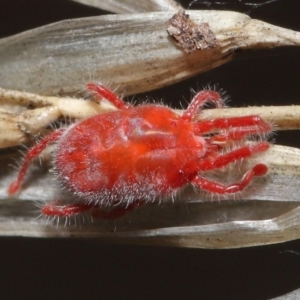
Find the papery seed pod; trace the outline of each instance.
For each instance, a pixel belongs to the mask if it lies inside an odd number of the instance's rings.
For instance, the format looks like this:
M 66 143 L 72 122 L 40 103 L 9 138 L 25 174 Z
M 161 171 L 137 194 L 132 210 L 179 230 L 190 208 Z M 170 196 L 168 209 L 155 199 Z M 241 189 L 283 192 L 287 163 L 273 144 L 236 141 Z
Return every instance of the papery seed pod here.
M 111 15 L 70 20 L 60 22 L 42 27 L 0 40 L 0 80 L 2 88 L 22 90 L 46 95 L 69 94 L 73 95 L 83 88 L 83 83 L 88 81 L 101 79 L 102 83 L 108 85 L 113 90 L 117 88 L 119 94 L 134 94 L 162 87 L 216 67 L 230 60 L 236 50 L 266 48 L 288 45 L 300 45 L 300 34 L 296 32 L 271 25 L 251 18 L 243 14 L 225 11 L 188 11 L 189 18 L 196 24 L 207 23 L 217 42 L 215 47 L 205 50 L 198 50 L 189 55 L 175 45 L 167 30 L 170 18 L 174 15 L 174 12 L 159 12 L 129 15 Z
M 30 93 L 1 89 L 0 87 L 0 128 L 6 128 L 0 132 L 0 148 L 15 146 L 28 141 L 30 136 L 38 134 L 45 128 L 62 117 L 66 117 L 70 119 L 82 119 L 90 117 L 94 115 L 116 110 L 116 108 L 104 100 L 99 104 L 89 100 L 49 96 L 43 96 Z M 272 124 L 276 124 L 276 130 L 290 130 L 299 129 L 300 125 L 300 106 L 280 106 L 258 107 L 230 108 L 212 109 L 204 109 L 198 116 L 198 120 L 206 120 L 224 117 L 246 116 L 249 115 L 258 115 Z M 182 114 L 184 110 L 176 110 L 177 113 Z M 29 105 L 31 109 L 26 109 Z
M 3 163 L 6 158 L 2 157 L 0 162 L 2 166 L 1 172 L 0 191 L 1 204 L 0 217 L 0 235 L 8 236 L 55 237 L 99 237 L 127 243 L 168 245 L 180 247 L 221 248 L 235 248 L 265 244 L 277 243 L 300 238 L 298 183 L 300 172 L 300 153 L 298 149 L 280 146 L 273 146 L 268 152 L 257 159 L 251 159 L 250 164 L 262 160 L 269 166 L 269 175 L 265 178 L 258 178 L 252 186 L 243 196 L 243 201 L 224 201 L 220 203 L 209 198 L 205 199 L 190 189 L 184 191 L 179 200 L 162 205 L 152 204 L 145 206 L 116 222 L 110 223 L 94 220 L 94 223 L 89 222 L 80 228 L 72 226 L 66 226 L 62 223 L 57 226 L 45 226 L 45 219 L 35 219 L 36 205 L 52 199 L 57 195 L 58 184 L 51 179 L 52 174 L 39 168 L 31 176 L 31 184 L 20 195 L 17 201 L 7 200 L 7 187 L 14 176 Z M 75 219 L 66 219 L 70 224 L 74 224 Z M 117 233 L 113 230 L 116 225 L 119 227 Z M 82 219 L 76 221 L 82 223 Z M 224 178 L 224 174 L 220 175 Z
M 86 5 L 92 6 L 109 11 L 116 13 L 137 13 L 141 12 L 160 11 L 177 10 L 182 7 L 176 2 L 172 0 L 151 0 L 143 1 L 121 0 L 110 1 L 96 0 L 73 0 Z
M 71 236 L 86 237 L 93 236 L 115 238 L 119 241 L 142 243 L 165 244 L 184 247 L 230 248 L 281 242 L 298 238 L 297 232 L 299 231 L 298 192 L 299 172 L 298 168 L 299 154 L 297 149 L 275 146 L 268 152 L 267 156 L 259 157 L 270 167 L 270 175 L 266 189 L 259 189 L 265 185 L 265 181 L 256 181 L 252 187 L 258 189 L 252 198 L 247 193 L 242 201 L 225 201 L 221 204 L 217 202 L 212 202 L 210 197 L 195 198 L 192 190 L 183 195 L 182 201 L 191 200 L 184 203 L 177 201 L 173 204 L 162 206 L 148 206 L 137 214 L 117 224 L 117 234 L 110 233 L 115 229 L 115 224 L 84 224 L 83 228 L 58 226 L 58 230 L 52 226 L 45 226 L 44 220 L 35 220 L 36 202 L 52 199 L 59 187 L 53 184 L 51 173 L 46 169 L 31 173 L 29 179 L 33 181 L 33 185 L 27 186 L 21 198 L 15 200 L 7 199 L 6 189 L 12 178 L 12 169 L 7 167 L 8 163 L 7 155 L 2 155 L 1 170 L 1 190 L 6 193 L 1 193 L 1 235 L 48 236 Z M 94 107 L 92 103 L 71 99 L 45 98 L 34 95 L 27 98 L 22 93 L 16 101 L 23 106 L 13 114 L 8 112 L 12 126 L 21 125 L 21 138 L 27 137 L 27 133 L 35 133 L 33 129 L 40 131 L 42 127 L 49 124 L 52 119 L 44 119 L 45 123 L 41 122 L 39 108 L 54 120 L 58 117 L 68 115 L 79 118 L 93 111 Z M 240 110 L 228 109 L 220 111 L 204 111 L 200 118 L 212 118 L 211 113 L 243 114 Z M 275 121 L 272 117 L 272 111 L 267 108 L 253 108 L 256 114 L 265 114 L 264 118 Z M 297 114 L 297 108 L 288 108 L 287 114 L 284 118 L 291 121 Z M 78 86 L 83 87 L 86 78 L 80 78 Z M 2 128 L 8 129 L 8 123 L 3 119 Z M 13 89 L 17 88 L 17 79 L 11 83 Z M 182 50 L 173 45 L 180 55 L 184 54 Z M 54 71 L 67 70 L 60 65 Z M 242 106 L 246 103 L 243 96 L 240 100 Z M 149 81 L 149 89 L 153 88 L 153 81 Z M 26 110 L 27 103 L 34 110 Z M 297 97 L 294 87 L 292 88 L 293 96 Z M 10 149 L 9 159 L 13 158 L 13 153 Z M 274 28 L 274 32 L 280 34 L 278 30 Z M 77 76 L 81 77 L 81 69 Z M 133 76 L 130 71 L 127 76 Z M 72 48 L 64 47 L 68 51 Z M 295 122 L 290 126 L 297 126 Z M 190 12 L 191 19 L 195 21 Z M 90 74 L 87 79 L 91 78 Z

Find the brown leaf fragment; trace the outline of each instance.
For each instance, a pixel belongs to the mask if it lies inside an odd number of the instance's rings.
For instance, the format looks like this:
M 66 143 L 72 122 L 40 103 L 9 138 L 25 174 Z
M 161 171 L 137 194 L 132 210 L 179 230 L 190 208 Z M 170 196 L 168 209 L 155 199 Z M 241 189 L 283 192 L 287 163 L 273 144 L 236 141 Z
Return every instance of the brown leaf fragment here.
M 167 31 L 172 36 L 175 41 L 175 43 L 187 53 L 191 53 L 197 50 L 203 50 L 210 49 L 214 48 L 218 46 L 218 42 L 214 34 L 211 30 L 208 23 L 204 23 L 196 24 L 190 19 L 188 14 L 186 14 L 184 10 L 181 10 L 173 16 L 169 21 Z

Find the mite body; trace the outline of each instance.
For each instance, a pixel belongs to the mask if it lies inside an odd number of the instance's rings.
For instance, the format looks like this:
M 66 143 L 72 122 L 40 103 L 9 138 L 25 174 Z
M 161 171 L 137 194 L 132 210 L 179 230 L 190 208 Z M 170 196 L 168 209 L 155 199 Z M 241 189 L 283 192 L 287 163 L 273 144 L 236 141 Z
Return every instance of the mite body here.
M 213 102 L 218 108 L 224 104 L 218 92 L 205 90 L 196 94 L 188 108 L 181 116 L 170 109 L 159 105 L 142 105 L 135 107 L 126 104 L 103 85 L 87 84 L 88 89 L 99 97 L 104 97 L 120 110 L 91 117 L 68 127 L 59 129 L 47 136 L 28 151 L 17 177 L 8 190 L 9 194 L 15 194 L 20 188 L 31 161 L 51 142 L 56 142 L 57 149 L 53 159 L 53 164 L 60 182 L 73 194 L 77 196 L 78 201 L 62 205 L 57 201 L 43 207 L 42 211 L 45 216 L 70 216 L 89 211 L 94 215 L 103 218 L 117 218 L 146 202 L 160 201 L 177 193 L 181 188 L 190 183 L 201 189 L 217 194 L 235 193 L 241 191 L 250 183 L 254 176 L 266 175 L 267 167 L 263 164 L 258 164 L 244 174 L 243 178 L 238 182 L 227 185 L 208 180 L 204 176 L 206 171 L 224 167 L 233 162 L 244 159 L 268 149 L 269 144 L 264 141 L 246 143 L 249 136 L 269 133 L 271 126 L 258 116 L 251 116 L 231 118 L 222 118 L 206 121 L 195 121 L 195 116 L 207 102 Z M 233 150 L 229 145 L 237 141 L 240 146 Z M 107 212 L 104 208 L 111 208 Z

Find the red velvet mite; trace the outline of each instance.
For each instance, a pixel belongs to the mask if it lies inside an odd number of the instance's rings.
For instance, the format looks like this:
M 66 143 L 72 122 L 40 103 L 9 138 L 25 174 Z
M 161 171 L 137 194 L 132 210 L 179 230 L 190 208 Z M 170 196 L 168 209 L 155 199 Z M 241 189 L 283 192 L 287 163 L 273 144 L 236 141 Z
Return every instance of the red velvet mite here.
M 229 118 L 220 118 L 196 122 L 195 117 L 206 103 L 211 102 L 217 107 L 223 107 L 223 102 L 218 92 L 205 90 L 196 94 L 182 116 L 162 105 L 152 104 L 133 106 L 126 104 L 110 90 L 101 85 L 90 83 L 86 87 L 100 99 L 105 98 L 120 110 L 90 117 L 66 128 L 59 129 L 48 135 L 28 151 L 15 181 L 9 186 L 8 193 L 12 195 L 19 191 L 31 161 L 43 151 L 49 143 L 56 142 L 57 148 L 52 162 L 60 182 L 79 200 L 63 205 L 56 201 L 43 207 L 41 212 L 46 216 L 66 217 L 89 211 L 100 218 L 117 218 L 132 210 L 143 203 L 158 201 L 173 195 L 186 185 L 191 184 L 200 189 L 216 194 L 227 194 L 239 192 L 249 185 L 254 176 L 261 176 L 267 173 L 267 166 L 259 163 L 246 172 L 240 181 L 226 185 L 204 178 L 206 171 L 222 168 L 233 162 L 239 161 L 269 149 L 269 144 L 265 141 L 258 141 L 248 144 L 247 139 L 251 135 L 270 133 L 271 126 L 257 115 Z M 233 149 L 227 146 L 236 141 L 239 147 Z

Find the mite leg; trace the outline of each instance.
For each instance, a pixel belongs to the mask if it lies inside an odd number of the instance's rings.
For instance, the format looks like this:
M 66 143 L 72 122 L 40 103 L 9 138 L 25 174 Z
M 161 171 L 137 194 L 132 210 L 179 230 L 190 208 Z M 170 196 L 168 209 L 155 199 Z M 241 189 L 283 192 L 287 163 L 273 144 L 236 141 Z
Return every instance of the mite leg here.
M 199 122 L 194 124 L 195 134 L 200 135 L 204 133 L 208 133 L 214 131 L 212 130 L 228 129 L 228 139 L 237 140 L 247 135 L 256 134 L 260 134 L 267 133 L 271 131 L 271 126 L 260 117 L 256 115 L 247 116 L 230 118 L 220 118 L 212 120 L 205 121 Z
M 28 151 L 26 155 L 23 163 L 20 169 L 16 180 L 11 183 L 8 189 L 8 194 L 12 195 L 16 193 L 20 188 L 21 184 L 23 183 L 26 172 L 32 160 L 36 157 L 46 148 L 49 143 L 58 140 L 61 136 L 65 130 L 65 128 L 64 128 L 57 130 L 52 133 L 48 135 L 37 144 Z
M 129 106 L 125 104 L 123 100 L 110 90 L 104 86 L 99 84 L 92 83 L 88 83 L 86 86 L 88 90 L 94 93 L 99 96 L 104 98 L 111 102 L 112 104 L 116 106 L 116 108 L 121 109 L 128 108 Z
M 42 213 L 44 216 L 55 217 L 69 217 L 77 215 L 86 212 L 90 211 L 93 217 L 97 218 L 106 219 L 116 219 L 121 217 L 132 211 L 145 203 L 142 201 L 136 201 L 126 206 L 118 207 L 113 209 L 110 211 L 105 211 L 99 208 L 99 206 L 92 204 L 77 203 L 73 204 L 60 205 L 56 202 L 46 206 L 42 207 Z
M 259 142 L 252 146 L 247 146 L 236 149 L 224 154 L 218 155 L 212 158 L 205 159 L 205 158 L 201 161 L 197 163 L 198 169 L 200 171 L 212 170 L 213 169 L 221 168 L 235 161 L 240 161 L 245 158 L 247 158 L 255 154 L 265 151 L 269 148 L 269 144 L 266 142 Z
M 199 188 L 206 191 L 217 194 L 222 194 L 235 193 L 244 190 L 244 188 L 250 184 L 254 176 L 262 176 L 266 174 L 268 169 L 267 168 L 264 164 L 259 164 L 255 166 L 250 170 L 246 172 L 241 180 L 241 181 L 227 185 L 223 185 L 217 182 L 211 181 L 202 177 L 198 175 L 192 180 L 192 183 L 196 185 Z
M 223 185 L 217 182 L 212 181 L 204 178 L 198 175 L 191 181 L 201 189 L 214 193 L 218 194 L 235 193 L 243 190 L 246 186 L 250 184 L 254 176 L 262 176 L 266 174 L 268 170 L 267 166 L 263 164 L 258 164 L 250 170 L 246 172 L 241 181 L 228 185 Z M 218 155 L 204 159 L 199 163 L 197 163 L 199 171 L 205 171 L 224 167 L 231 163 L 235 161 L 239 161 L 243 159 L 251 156 L 257 153 L 265 151 L 269 148 L 269 144 L 266 142 L 261 142 L 251 146 L 247 146 L 239 148 L 224 154 Z
M 183 120 L 191 121 L 197 114 L 199 110 L 200 109 L 206 104 L 210 102 L 214 103 L 217 107 L 222 107 L 224 106 L 222 98 L 221 98 L 220 94 L 214 91 L 207 90 L 203 90 L 196 94 L 194 98 L 192 100 L 190 104 L 183 114 L 182 117 Z

